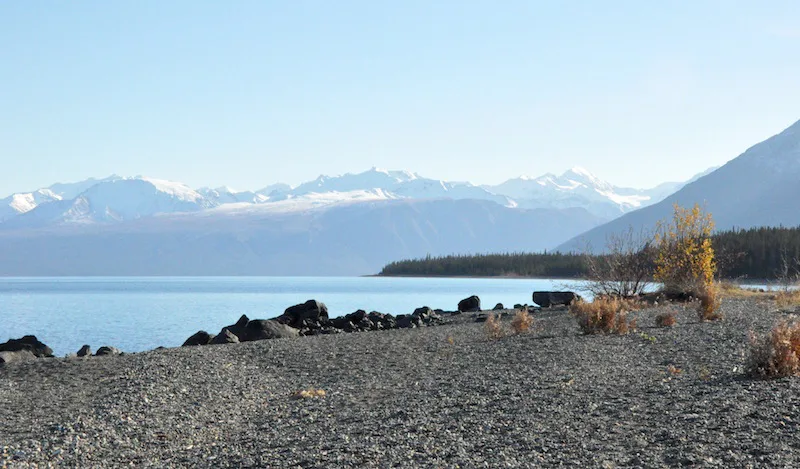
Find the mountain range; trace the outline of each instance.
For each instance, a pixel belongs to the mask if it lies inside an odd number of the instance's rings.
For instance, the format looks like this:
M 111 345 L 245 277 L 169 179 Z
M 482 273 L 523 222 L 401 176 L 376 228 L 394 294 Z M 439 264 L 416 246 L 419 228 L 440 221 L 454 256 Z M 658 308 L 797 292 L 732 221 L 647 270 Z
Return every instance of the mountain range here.
M 666 183 L 649 190 L 616 187 L 597 178 L 582 168 L 573 168 L 558 176 L 548 174 L 535 178 L 522 176 L 495 186 L 480 186 L 465 182 L 451 182 L 426 178 L 407 171 L 387 171 L 373 168 L 362 173 L 337 176 L 320 176 L 316 179 L 293 187 L 286 184 L 275 184 L 256 191 L 239 191 L 226 187 L 193 189 L 181 183 L 140 176 L 132 177 L 111 176 L 101 179 L 90 179 L 74 183 L 59 183 L 30 192 L 13 194 L 0 201 L 0 230 L 44 227 L 72 223 L 116 223 L 157 215 L 200 211 L 221 207 L 231 210 L 253 211 L 248 205 L 265 205 L 264 210 L 293 211 L 322 206 L 368 201 L 401 199 L 422 200 L 446 199 L 459 200 L 486 200 L 508 208 L 551 209 L 583 208 L 596 218 L 611 219 L 635 209 L 655 203 L 681 187 L 683 183 Z
M 6 197 L 0 205 L 0 275 L 352 275 L 376 273 L 385 263 L 404 258 L 461 253 L 561 250 L 582 250 L 588 244 L 601 249 L 610 234 L 631 228 L 649 228 L 671 215 L 673 203 L 689 206 L 698 202 L 714 215 L 718 228 L 800 224 L 797 181 L 800 176 L 800 121 L 779 134 L 751 148 L 722 167 L 710 169 L 683 183 L 665 183 L 647 190 L 616 187 L 577 167 L 560 174 L 515 178 L 494 186 L 430 179 L 408 171 L 389 171 L 373 168 L 362 173 L 320 177 L 297 186 L 277 184 L 252 191 L 239 191 L 226 187 L 194 189 L 180 183 L 141 176 L 127 177 L 114 176 L 51 186 Z

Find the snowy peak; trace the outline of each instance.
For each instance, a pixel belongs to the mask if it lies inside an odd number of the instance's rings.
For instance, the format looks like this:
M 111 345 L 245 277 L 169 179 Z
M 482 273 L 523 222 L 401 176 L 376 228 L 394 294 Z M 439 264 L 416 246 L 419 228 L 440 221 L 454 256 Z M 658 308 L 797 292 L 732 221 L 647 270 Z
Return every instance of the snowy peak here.
M 522 176 L 494 186 L 483 186 L 493 193 L 504 195 L 514 200 L 523 208 L 565 208 L 580 207 L 597 216 L 608 218 L 615 218 L 625 213 L 657 202 L 682 187 L 682 183 L 643 190 L 615 186 L 599 178 L 582 167 L 573 167 L 559 176 L 549 173 L 536 177 Z
M 34 209 L 41 204 L 61 200 L 61 197 L 48 189 L 39 189 L 39 190 L 27 193 L 16 193 L 4 199 L 0 200 L 0 223 L 21 214 L 26 213 Z
M 349 173 L 339 176 L 330 177 L 322 175 L 313 181 L 302 184 L 287 193 L 287 197 L 298 197 L 313 193 L 325 193 L 329 192 L 344 193 L 355 193 L 359 191 L 371 191 L 378 190 L 393 197 L 423 199 L 442 198 L 490 200 L 505 206 L 515 206 L 515 203 L 505 196 L 495 194 L 481 187 L 466 183 L 452 183 L 444 181 L 425 178 L 408 171 L 390 171 L 372 167 L 369 171 L 355 174 Z
M 73 199 L 89 188 L 99 183 L 116 181 L 117 180 L 124 179 L 116 174 L 101 179 L 91 178 L 81 181 L 70 183 L 57 183 L 45 188 L 56 194 L 62 199 L 66 200 Z
M 374 189 L 390 190 L 401 184 L 417 179 L 416 175 L 406 171 L 387 171 L 373 167 L 369 170 L 364 172 L 355 174 L 351 173 L 333 177 L 324 175 L 320 175 L 317 179 L 300 185 L 290 192 L 294 195 L 301 195 L 313 192 L 319 193 L 332 191 L 339 192 L 345 192 Z
M 123 178 L 106 180 L 93 185 L 71 200 L 60 200 L 56 203 L 41 204 L 36 208 L 10 220 L 5 224 L 11 227 L 25 226 L 33 227 L 67 223 L 119 222 L 163 213 L 186 212 L 203 210 L 217 205 L 184 184 L 164 180 L 138 176 L 133 178 Z

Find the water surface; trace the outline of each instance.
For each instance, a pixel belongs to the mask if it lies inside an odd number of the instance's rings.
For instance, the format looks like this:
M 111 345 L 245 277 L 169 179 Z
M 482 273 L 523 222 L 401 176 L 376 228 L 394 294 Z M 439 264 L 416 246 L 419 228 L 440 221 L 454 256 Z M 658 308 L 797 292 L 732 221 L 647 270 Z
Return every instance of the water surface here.
M 532 303 L 531 295 L 534 290 L 579 289 L 579 282 L 564 280 L 529 279 L 421 278 L 351 277 L 60 277 L 56 278 L 0 278 L 0 342 L 28 334 L 36 335 L 59 355 L 77 351 L 85 342 L 95 350 L 101 345 L 112 345 L 128 352 L 147 350 L 160 346 L 179 346 L 188 336 L 201 329 L 215 334 L 224 326 L 235 322 L 242 313 L 252 318 L 271 318 L 279 315 L 289 306 L 312 299 L 325 302 L 332 317 L 347 314 L 358 309 L 373 310 L 394 314 L 409 313 L 419 306 L 455 310 L 459 300 L 473 294 L 480 295 L 483 308 L 488 309 L 501 302 L 507 305 Z

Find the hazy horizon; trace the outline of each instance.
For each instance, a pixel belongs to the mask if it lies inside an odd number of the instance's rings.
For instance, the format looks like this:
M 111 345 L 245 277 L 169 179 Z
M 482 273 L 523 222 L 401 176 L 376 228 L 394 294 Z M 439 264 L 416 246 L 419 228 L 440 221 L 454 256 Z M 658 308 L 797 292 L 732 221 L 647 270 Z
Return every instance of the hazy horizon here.
M 800 119 L 800 64 L 788 58 L 800 56 L 800 10 L 789 0 L 737 5 L 718 0 L 663 5 L 622 1 L 552 4 L 520 0 L 431 3 L 419 0 L 393 4 L 358 1 L 285 3 L 248 1 L 218 3 L 93 0 L 79 3 L 46 4 L 0 3 L 0 54 L 7 71 L 0 80 L 4 91 L 0 119 L 0 193 L 7 194 L 93 177 L 142 175 L 178 181 L 195 188 L 221 185 L 253 190 L 278 182 L 296 185 L 320 176 L 362 172 L 370 167 L 409 170 L 434 179 L 493 184 L 522 175 L 559 174 L 576 165 L 619 187 L 648 188 L 669 181 L 683 181 L 710 167 L 719 166 Z

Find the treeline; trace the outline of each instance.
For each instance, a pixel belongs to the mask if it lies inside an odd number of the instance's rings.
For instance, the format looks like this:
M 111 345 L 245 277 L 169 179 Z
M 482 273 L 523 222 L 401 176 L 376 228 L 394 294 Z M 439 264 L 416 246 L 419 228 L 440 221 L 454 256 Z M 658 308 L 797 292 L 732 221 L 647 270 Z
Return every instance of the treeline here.
M 428 256 L 424 258 L 392 262 L 383 268 L 379 275 L 392 276 L 492 276 L 555 277 L 578 277 L 587 270 L 585 256 L 573 254 L 557 253 L 517 253 L 469 255 Z
M 762 228 L 738 229 L 718 233 L 713 236 L 713 244 L 717 254 L 720 276 L 724 278 L 778 279 L 784 276 L 795 277 L 800 273 L 798 261 L 800 260 L 800 227 L 791 228 L 777 227 L 760 227 Z
M 438 256 L 392 262 L 381 269 L 380 276 L 477 276 L 481 277 L 504 276 L 577 278 L 585 277 L 588 272 L 587 257 L 582 254 L 546 252 L 542 253 L 517 253 Z M 712 239 L 717 259 L 719 277 L 727 279 L 747 278 L 772 280 L 787 276 L 793 277 L 800 274 L 800 227 L 793 228 L 776 227 L 766 228 L 736 229 L 715 234 Z

